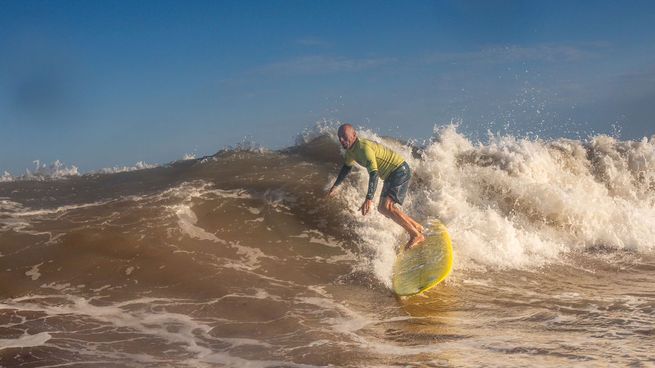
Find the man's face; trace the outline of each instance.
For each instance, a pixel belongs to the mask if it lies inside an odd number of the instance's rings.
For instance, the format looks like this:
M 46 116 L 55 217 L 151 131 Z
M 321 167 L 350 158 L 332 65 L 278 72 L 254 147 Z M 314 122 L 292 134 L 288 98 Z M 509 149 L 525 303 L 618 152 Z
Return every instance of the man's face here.
M 349 149 L 354 143 L 356 139 L 356 135 L 353 130 L 349 130 L 351 131 L 347 131 L 339 132 L 339 135 L 338 133 L 340 143 L 345 150 Z

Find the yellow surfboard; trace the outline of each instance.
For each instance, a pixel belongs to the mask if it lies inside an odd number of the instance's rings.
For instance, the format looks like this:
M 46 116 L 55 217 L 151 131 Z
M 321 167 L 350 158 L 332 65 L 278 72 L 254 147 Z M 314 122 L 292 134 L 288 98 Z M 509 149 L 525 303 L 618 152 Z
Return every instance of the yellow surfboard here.
M 450 237 L 445 226 L 440 221 L 436 220 L 430 224 L 426 234 L 426 241 L 408 250 L 402 248 L 396 258 L 393 269 L 392 283 L 394 292 L 400 296 L 409 296 L 419 294 L 435 286 L 446 278 L 452 269 L 453 261 L 453 251 Z

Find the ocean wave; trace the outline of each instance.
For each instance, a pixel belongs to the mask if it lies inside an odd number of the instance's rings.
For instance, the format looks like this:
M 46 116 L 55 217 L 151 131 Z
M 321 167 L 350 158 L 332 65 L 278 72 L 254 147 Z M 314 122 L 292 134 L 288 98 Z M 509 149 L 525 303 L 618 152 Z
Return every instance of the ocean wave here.
M 142 170 L 154 168 L 158 167 L 160 165 L 146 163 L 143 161 L 139 161 L 133 165 L 135 166 L 116 166 L 109 168 L 104 168 L 97 171 L 93 171 L 88 174 L 111 174 L 127 172 Z M 185 155 L 185 159 L 187 159 L 187 155 Z
M 8 332 L 0 341 L 3 365 L 16 366 L 37 355 L 43 364 L 174 366 L 305 366 L 327 362 L 339 366 L 406 364 L 419 361 L 439 365 L 481 365 L 470 361 L 471 348 L 486 361 L 506 361 L 509 352 L 527 362 L 603 361 L 627 350 L 642 361 L 652 349 L 642 343 L 652 331 L 652 279 L 655 231 L 654 138 L 626 142 L 606 135 L 582 140 L 529 138 L 491 133 L 484 142 L 473 141 L 453 125 L 438 127 L 431 138 L 422 142 L 385 137 L 365 127 L 358 127 L 359 136 L 382 142 L 403 156 L 414 172 L 403 210 L 422 222 L 438 217 L 449 229 L 455 253 L 454 271 L 445 283 L 418 298 L 395 301 L 389 288 L 396 251 L 407 239 L 402 228 L 375 211 L 365 217 L 359 212 L 369 177 L 365 169 L 357 166 L 343 183 L 336 198 L 325 199 L 325 190 L 333 184 L 342 160 L 334 122 L 309 131 L 292 147 L 278 151 L 237 148 L 199 159 L 182 161 L 123 174 L 75 175 L 59 180 L 0 182 L 0 258 L 5 280 L 0 308 L 9 318 L 0 326 Z M 573 334 L 572 344 L 557 348 L 567 355 L 554 361 L 551 342 Z M 603 341 L 602 350 L 588 340 Z
M 617 250 L 652 253 L 655 248 L 655 167 L 655 136 L 637 141 L 624 141 L 605 135 L 594 136 L 586 140 L 525 138 L 509 135 L 489 134 L 485 142 L 473 141 L 459 131 L 456 124 L 435 127 L 434 136 L 423 142 L 402 140 L 383 136 L 365 127 L 357 127 L 361 137 L 382 142 L 403 156 L 410 165 L 414 174 L 403 210 L 424 223 L 436 217 L 446 224 L 452 237 L 456 256 L 455 269 L 530 269 L 552 263 L 566 262 L 572 252 L 591 252 L 599 247 Z M 342 187 L 339 199 L 326 202 L 318 197 L 333 183 L 341 161 L 336 133 L 337 121 L 323 121 L 299 134 L 295 146 L 279 151 L 265 150 L 252 142 L 227 149 L 189 164 L 183 162 L 162 166 L 160 171 L 122 178 L 120 195 L 139 198 L 144 182 L 161 191 L 185 191 L 184 183 L 203 182 L 208 192 L 241 190 L 262 198 L 273 193 L 285 193 L 285 213 L 300 217 L 306 232 L 336 221 L 349 231 L 347 235 L 328 228 L 317 229 L 337 239 L 355 239 L 360 251 L 370 256 L 361 258 L 355 268 L 365 272 L 373 272 L 378 280 L 388 286 L 396 250 L 406 237 L 403 230 L 378 213 L 363 217 L 357 212 L 366 191 L 368 176 L 361 167 L 354 170 Z M 81 175 L 75 166 L 68 167 L 57 161 L 48 167 L 40 163 L 29 178 L 61 178 Z M 139 162 L 133 167 L 116 167 L 95 173 L 107 174 L 148 169 L 156 166 Z M 105 198 L 101 192 L 116 185 L 106 186 L 101 174 L 97 182 L 86 182 L 85 191 L 99 191 L 97 198 Z M 191 202 L 172 204 L 179 214 L 196 213 Z M 0 193 L 6 203 L 22 204 L 8 193 Z M 214 201 L 217 209 L 225 198 L 218 195 L 205 200 Z M 199 213 L 193 224 L 211 221 Z M 38 211 L 38 197 L 30 202 L 31 211 Z M 56 195 L 66 196 L 69 189 L 62 189 Z M 265 215 L 257 212 L 257 221 L 264 221 Z M 213 238 L 218 230 L 202 233 Z M 57 208 L 69 208 L 62 199 Z M 245 206 L 248 211 L 262 211 L 251 206 Z

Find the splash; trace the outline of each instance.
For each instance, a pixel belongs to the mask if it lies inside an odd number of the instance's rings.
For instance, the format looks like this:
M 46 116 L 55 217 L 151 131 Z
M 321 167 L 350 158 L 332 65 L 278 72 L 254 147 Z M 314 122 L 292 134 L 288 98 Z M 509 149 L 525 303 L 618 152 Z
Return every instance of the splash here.
M 90 172 L 93 174 L 110 174 L 126 172 L 149 169 L 153 168 L 158 167 L 158 165 L 145 163 L 144 161 L 139 161 L 132 166 L 116 166 L 109 168 L 104 168 L 99 170 L 95 172 Z
M 413 182 L 403 209 L 422 222 L 434 216 L 446 223 L 452 236 L 456 257 L 456 269 L 528 269 L 555 262 L 564 262 L 570 252 L 586 252 L 598 247 L 639 252 L 653 252 L 655 246 L 655 138 L 645 139 L 637 142 L 623 142 L 607 136 L 597 136 L 585 141 L 563 139 L 547 140 L 514 137 L 510 135 L 490 135 L 487 143 L 474 143 L 458 132 L 455 124 L 437 128 L 433 138 L 420 149 L 418 155 L 412 156 L 412 147 L 391 139 L 382 138 L 367 130 L 360 130 L 360 136 L 382 142 L 402 155 L 414 170 Z M 366 190 L 367 176 L 363 170 L 358 170 L 344 194 L 352 221 L 356 222 L 364 244 L 375 252 L 371 265 L 379 279 L 388 284 L 395 253 L 393 249 L 403 242 L 403 231 L 378 213 L 365 219 L 355 212 Z
M 14 176 L 6 170 L 0 178 L 0 182 L 25 181 L 35 180 L 38 181 L 64 179 L 80 175 L 77 167 L 73 165 L 69 167 L 65 166 L 61 161 L 57 160 L 48 165 L 38 160 L 33 161 L 35 166 L 34 170 L 26 169 L 24 175 Z

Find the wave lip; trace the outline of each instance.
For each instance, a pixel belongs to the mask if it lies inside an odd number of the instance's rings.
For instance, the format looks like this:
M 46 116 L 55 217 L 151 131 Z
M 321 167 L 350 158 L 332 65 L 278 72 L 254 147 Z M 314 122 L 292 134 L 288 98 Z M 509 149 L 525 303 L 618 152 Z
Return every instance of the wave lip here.
M 109 168 L 104 168 L 94 172 L 89 173 L 92 174 L 111 174 L 127 172 L 149 169 L 153 168 L 158 167 L 158 165 L 145 163 L 144 161 L 139 161 L 133 166 L 116 166 Z
M 57 160 L 50 165 L 40 162 L 40 160 L 36 160 L 33 162 L 35 165 L 34 171 L 27 169 L 25 174 L 18 176 L 14 176 L 7 172 L 6 170 L 0 178 L 0 182 L 25 181 L 34 181 L 55 180 L 80 175 L 78 168 L 75 166 L 66 167 L 61 161 Z

